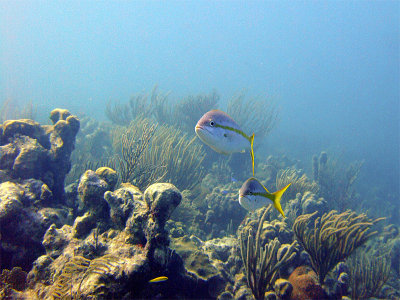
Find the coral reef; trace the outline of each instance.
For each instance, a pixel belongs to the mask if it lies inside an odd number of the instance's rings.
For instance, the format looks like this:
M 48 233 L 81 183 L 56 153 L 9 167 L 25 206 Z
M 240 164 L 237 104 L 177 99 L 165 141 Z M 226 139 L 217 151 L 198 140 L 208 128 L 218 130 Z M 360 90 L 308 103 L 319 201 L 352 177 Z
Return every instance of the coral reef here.
M 296 243 L 293 243 L 284 248 L 281 246 L 280 242 L 276 239 L 267 244 L 263 248 L 260 240 L 260 236 L 264 221 L 268 212 L 272 207 L 270 204 L 265 210 L 259 221 L 257 232 L 254 239 L 252 230 L 248 230 L 244 229 L 240 234 L 241 255 L 245 268 L 245 272 L 248 284 L 252 291 L 255 298 L 258 299 L 264 299 L 265 292 L 268 287 L 275 279 L 277 274 L 277 270 L 282 266 L 288 263 L 295 255 Z
M 354 209 L 360 205 L 360 202 L 356 195 L 354 185 L 358 177 L 363 164 L 363 162 L 356 161 L 350 164 L 346 164 L 347 168 L 343 166 L 338 159 L 329 159 L 328 154 L 324 151 L 320 153 L 319 159 L 314 155 L 312 161 L 313 179 L 318 183 L 320 196 L 326 200 L 330 208 L 341 212 L 347 209 Z
M 323 288 L 319 283 L 317 274 L 309 267 L 305 266 L 300 266 L 295 269 L 290 275 L 288 281 L 292 284 L 293 288 L 290 299 L 296 300 L 307 299 L 327 299 L 328 297 Z
M 194 139 L 193 126 L 203 112 L 218 107 L 219 96 L 215 93 L 185 98 L 175 104 L 155 88 L 150 95 L 136 95 L 126 106 L 118 104 L 108 108 L 109 117 L 115 124 L 98 122 L 89 117 L 80 117 L 80 121 L 66 110 L 56 109 L 50 115 L 53 125 L 42 126 L 31 120 L 9 120 L 0 125 L 0 269 L 0 299 L 130 299 L 134 298 L 271 299 L 337 299 L 374 297 L 393 299 L 400 297 L 400 236 L 394 212 L 379 236 L 373 228 L 382 219 L 342 210 L 350 204 L 364 213 L 375 206 L 355 205 L 360 200 L 354 185 L 361 167 L 361 162 L 344 168 L 323 152 L 312 160 L 313 182 L 301 167 L 301 162 L 284 156 L 259 158 L 256 174 L 271 191 L 292 182 L 282 203 L 287 219 L 268 207 L 249 213 L 238 204 L 238 190 L 251 169 L 247 154 L 239 153 L 228 158 L 204 148 Z M 256 132 L 261 138 L 275 124 L 276 110 L 271 105 L 271 121 L 257 117 L 240 121 L 253 105 L 265 105 L 263 101 L 249 100 L 239 97 L 230 102 L 229 108 L 247 132 Z M 169 277 L 166 281 L 154 283 L 148 281 L 159 276 Z M 393 206 L 375 211 L 372 215 L 380 216 Z M 378 189 L 371 196 L 375 203 L 382 191 Z M 263 125 L 268 130 L 260 132 Z M 330 208 L 340 208 L 339 213 Z
M 5 121 L 0 127 L 1 138 L 0 139 L 0 168 L 3 178 L 12 179 L 37 179 L 42 181 L 49 187 L 53 194 L 55 201 L 62 202 L 64 193 L 64 180 L 71 167 L 70 157 L 74 146 L 75 137 L 79 129 L 80 123 L 78 119 L 66 110 L 56 109 L 51 112 L 50 118 L 54 125 L 40 126 L 37 122 L 26 119 Z
M 328 211 L 327 203 L 322 197 L 317 199 L 317 196 L 311 192 L 307 191 L 303 195 L 299 193 L 297 194 L 295 199 L 289 200 L 289 201 L 285 208 L 285 214 L 287 217 L 286 221 L 290 223 L 292 226 L 297 217 L 301 215 L 314 213 L 315 211 L 320 216 Z
M 64 109 L 54 109 L 50 115 L 53 125 L 40 126 L 37 122 L 27 119 L 5 121 L 0 127 L 0 211 L 0 227 L 1 241 L 0 248 L 2 268 L 10 268 L 18 266 L 28 271 L 33 261 L 45 251 L 41 243 L 44 234 L 49 226 L 54 223 L 61 226 L 67 222 L 68 214 L 68 209 L 58 206 L 65 203 L 64 192 L 64 180 L 71 167 L 70 158 L 74 145 L 75 137 L 79 129 L 79 120 Z
M 49 203 L 52 195 L 47 186 L 42 181 L 30 179 L 17 183 L 8 181 L 0 184 L 0 227 L 1 241 L 0 248 L 1 268 L 11 268 L 17 266 L 21 267 L 27 271 L 35 259 L 44 252 L 41 242 L 44 234 L 47 229 L 53 222 L 60 226 L 65 223 L 68 212 L 62 209 L 49 208 L 43 206 Z
M 365 299 L 375 297 L 380 298 L 380 293 L 382 288 L 389 279 L 390 273 L 390 261 L 387 253 L 380 255 L 377 253 L 371 253 L 359 252 L 349 258 L 346 262 L 349 272 L 349 276 L 350 280 L 349 285 L 351 289 L 351 299 Z
M 173 185 L 166 183 L 158 183 L 150 186 L 143 194 L 136 188 L 132 186 L 125 186 L 113 192 L 108 192 L 106 198 L 115 200 L 127 197 L 131 202 L 131 214 L 123 230 L 113 229 L 114 223 L 103 224 L 103 233 L 76 237 L 72 226 L 65 225 L 60 229 L 50 228 L 45 238 L 46 242 L 46 256 L 38 259 L 28 277 L 30 289 L 25 291 L 25 295 L 32 295 L 37 294 L 40 298 L 52 296 L 56 298 L 73 297 L 99 297 L 130 298 L 152 297 L 161 294 L 167 297 L 203 295 L 202 297 L 210 297 L 207 287 L 210 283 L 185 271 L 181 258 L 168 247 L 169 243 L 168 232 L 163 228 L 172 212 L 181 201 L 181 194 Z M 168 276 L 170 285 L 175 286 L 175 289 L 166 289 L 166 285 L 160 285 L 157 289 L 146 283 L 150 279 L 159 275 Z M 95 185 L 92 189 L 100 191 L 103 187 Z M 98 194 L 92 192 L 84 197 Z M 114 202 L 110 207 L 117 207 Z M 94 210 L 89 204 L 88 209 Z M 84 178 L 80 181 L 86 182 Z
M 26 287 L 27 273 L 23 271 L 20 267 L 15 267 L 11 270 L 3 269 L 0 275 L 0 299 L 13 299 L 17 298 L 18 292 L 23 291 Z
M 357 215 L 356 213 L 349 211 L 339 214 L 335 211 L 331 211 L 321 217 L 313 218 L 317 212 L 300 216 L 294 221 L 293 230 L 297 238 L 301 245 L 307 252 L 310 255 L 313 269 L 317 274 L 319 279 L 319 283 L 322 285 L 327 274 L 337 263 L 343 260 L 347 257 L 356 249 L 362 245 L 372 236 L 377 234 L 377 231 L 371 231 L 371 227 L 382 219 L 371 220 L 363 214 Z M 314 220 L 314 226 L 310 229 L 307 225 Z

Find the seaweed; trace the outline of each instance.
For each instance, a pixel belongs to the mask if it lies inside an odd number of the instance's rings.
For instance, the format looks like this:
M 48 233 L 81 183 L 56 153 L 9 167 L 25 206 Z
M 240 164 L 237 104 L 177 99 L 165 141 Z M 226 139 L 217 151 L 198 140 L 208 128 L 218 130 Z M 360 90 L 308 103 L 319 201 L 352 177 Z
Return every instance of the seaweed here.
M 373 251 L 364 252 L 364 251 L 351 256 L 347 259 L 346 263 L 349 268 L 349 274 L 350 280 L 349 285 L 351 288 L 351 299 L 359 299 L 378 298 L 384 284 L 389 280 L 390 274 L 390 256 L 389 252 L 383 253 L 373 253 Z
M 132 96 L 128 103 L 122 104 L 118 102 L 110 103 L 107 104 L 105 113 L 109 120 L 118 125 L 127 126 L 131 123 L 131 121 L 137 118 L 154 118 L 159 122 L 169 122 L 172 118 L 172 114 L 170 110 L 170 105 L 168 102 L 168 97 L 169 93 L 163 94 L 159 93 L 157 85 L 155 85 L 149 95 L 143 93 Z
M 74 299 L 72 291 L 73 283 L 73 277 L 80 273 L 85 272 L 88 268 L 90 264 L 90 260 L 80 256 L 75 256 L 69 261 L 65 264 L 61 274 L 57 278 L 52 287 L 51 296 L 55 299 Z
M 204 171 L 202 167 L 202 163 L 205 157 L 205 153 L 202 145 L 197 143 L 196 137 L 190 138 L 180 130 L 172 126 L 162 125 L 152 139 L 150 145 L 143 155 L 143 161 L 152 166 L 163 165 L 166 169 L 158 169 L 159 173 L 158 178 L 162 178 L 164 181 L 172 183 L 180 190 L 191 189 L 200 182 L 204 175 Z
M 315 181 L 318 183 L 320 196 L 326 200 L 332 209 L 343 211 L 350 208 L 353 209 L 361 204 L 356 197 L 356 193 L 353 187 L 359 175 L 364 162 L 362 161 L 357 161 L 353 162 L 346 167 L 339 163 L 339 159 L 329 159 L 328 154 L 324 151 L 320 153 L 319 160 L 314 154 L 312 162 L 313 176 Z
M 279 112 L 274 102 L 264 99 L 258 99 L 254 98 L 250 99 L 245 99 L 244 92 L 229 100 L 227 108 L 227 113 L 240 125 L 244 132 L 249 134 L 254 133 L 259 142 L 269 134 L 277 122 Z
M 277 238 L 271 241 L 262 248 L 260 237 L 264 222 L 269 211 L 273 208 L 270 204 L 264 211 L 258 223 L 258 227 L 255 239 L 254 240 L 252 230 L 248 230 L 244 229 L 240 232 L 239 237 L 241 255 L 245 269 L 245 273 L 248 284 L 253 294 L 256 299 L 264 299 L 266 290 L 276 278 L 278 269 L 287 264 L 295 255 L 294 251 L 297 247 L 297 243 L 293 242 L 282 256 L 278 257 L 278 251 L 281 245 Z
M 216 109 L 218 106 L 218 102 L 220 98 L 216 91 L 214 91 L 209 95 L 189 96 L 180 101 L 174 106 L 173 111 L 173 116 L 174 116 L 172 124 L 176 124 L 180 129 L 186 132 L 192 132 L 197 122 L 202 116 L 206 112 L 212 109 Z
M 109 120 L 118 125 L 127 126 L 135 119 L 140 118 L 146 118 L 151 119 L 161 124 L 173 125 L 186 132 L 192 132 L 197 120 L 207 111 L 211 109 L 216 108 L 219 100 L 219 95 L 214 91 L 209 95 L 188 96 L 179 101 L 169 101 L 169 92 L 164 94 L 160 93 L 156 84 L 150 94 L 139 94 L 132 97 L 129 102 L 124 104 L 117 102 L 107 104 L 105 113 Z
M 121 138 L 121 155 L 117 156 L 118 158 L 118 169 L 121 176 L 122 182 L 133 182 L 136 178 L 136 180 L 142 176 L 138 171 L 138 166 L 140 162 L 141 157 L 148 146 L 151 140 L 154 135 L 157 128 L 157 124 L 153 124 L 149 125 L 149 121 L 145 119 L 136 122 L 132 122 L 130 126 L 122 133 Z
M 365 214 L 358 215 L 349 210 L 340 214 L 335 211 L 331 211 L 315 219 L 313 228 L 309 228 L 308 226 L 314 218 L 313 218 L 318 212 L 302 215 L 296 218 L 293 226 L 293 230 L 298 240 L 302 246 L 311 257 L 312 267 L 319 277 L 320 284 L 323 284 L 326 276 L 335 266 L 336 264 L 345 259 L 355 250 L 362 245 L 371 237 L 377 234 L 377 231 L 371 231 L 371 226 L 385 218 L 380 218 L 371 221 Z
M 17 102 L 11 99 L 6 99 L 0 106 L 0 123 L 2 123 L 7 120 L 18 119 L 28 119 L 35 120 L 37 116 L 37 106 L 32 103 L 34 102 L 30 101 L 26 103 L 21 107 Z
M 286 197 L 289 199 L 294 199 L 297 193 L 303 194 L 308 191 L 314 194 L 318 193 L 318 185 L 314 182 L 310 182 L 306 174 L 299 175 L 299 173 L 296 169 L 292 168 L 288 168 L 279 171 L 276 177 L 276 189 L 279 190 L 284 187 L 291 183 L 291 185 L 286 192 Z

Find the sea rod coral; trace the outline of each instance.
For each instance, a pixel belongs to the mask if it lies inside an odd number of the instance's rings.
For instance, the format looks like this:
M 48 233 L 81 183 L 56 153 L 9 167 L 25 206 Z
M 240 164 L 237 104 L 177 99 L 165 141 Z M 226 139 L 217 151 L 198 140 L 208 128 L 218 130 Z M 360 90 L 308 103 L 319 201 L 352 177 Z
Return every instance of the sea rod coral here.
M 244 229 L 239 236 L 242 260 L 245 267 L 245 272 L 248 284 L 252 291 L 255 298 L 258 299 L 264 299 L 265 292 L 268 286 L 271 285 L 276 277 L 278 269 L 288 263 L 295 255 L 295 251 L 297 243 L 293 242 L 282 256 L 278 258 L 278 251 L 280 248 L 280 242 L 276 238 L 267 244 L 263 248 L 261 242 L 260 237 L 264 222 L 269 211 L 272 207 L 270 204 L 264 211 L 259 221 L 255 239 L 254 240 L 252 230 L 248 230 Z

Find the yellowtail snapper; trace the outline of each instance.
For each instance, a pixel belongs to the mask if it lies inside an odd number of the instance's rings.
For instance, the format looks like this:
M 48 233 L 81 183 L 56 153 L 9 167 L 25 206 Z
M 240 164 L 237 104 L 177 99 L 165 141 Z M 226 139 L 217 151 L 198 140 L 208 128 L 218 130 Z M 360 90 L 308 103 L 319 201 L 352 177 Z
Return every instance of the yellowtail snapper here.
M 220 110 L 211 110 L 203 115 L 195 126 L 195 131 L 198 137 L 215 151 L 226 155 L 237 152 L 242 152 L 250 146 L 250 151 L 252 162 L 253 177 L 254 175 L 254 153 L 253 149 L 254 133 L 250 136 L 244 133 L 238 124 L 226 113 Z
M 273 193 L 271 193 L 265 188 L 263 184 L 253 177 L 251 177 L 245 181 L 239 191 L 239 204 L 247 210 L 253 211 L 262 207 L 268 204 L 270 199 L 272 201 L 275 208 L 285 217 L 283 210 L 282 210 L 280 201 L 283 194 L 290 185 L 291 183 L 279 190 Z

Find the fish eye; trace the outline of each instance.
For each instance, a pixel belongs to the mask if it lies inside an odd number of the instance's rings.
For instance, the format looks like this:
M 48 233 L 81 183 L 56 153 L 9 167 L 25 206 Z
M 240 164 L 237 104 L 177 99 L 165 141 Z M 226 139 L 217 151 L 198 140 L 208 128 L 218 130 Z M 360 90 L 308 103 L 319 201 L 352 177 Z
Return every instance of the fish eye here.
M 210 126 L 214 127 L 213 126 L 215 125 L 214 121 L 210 121 Z

